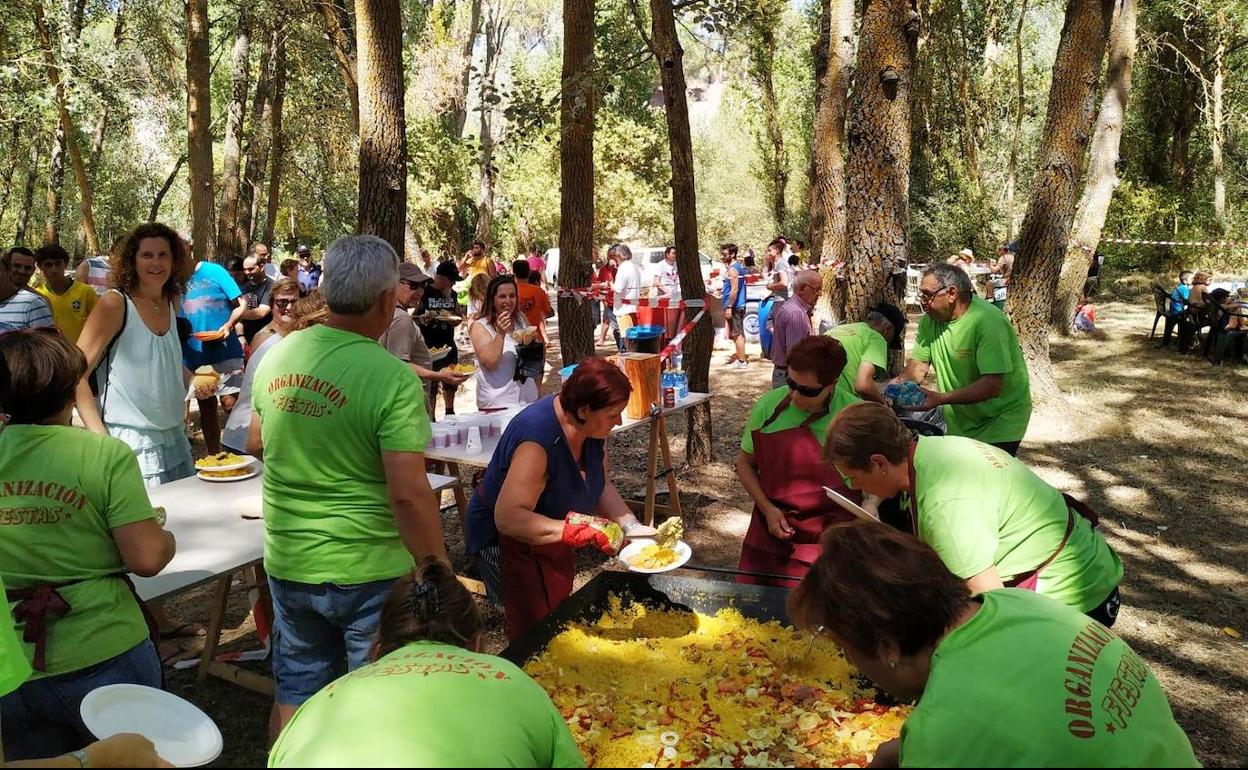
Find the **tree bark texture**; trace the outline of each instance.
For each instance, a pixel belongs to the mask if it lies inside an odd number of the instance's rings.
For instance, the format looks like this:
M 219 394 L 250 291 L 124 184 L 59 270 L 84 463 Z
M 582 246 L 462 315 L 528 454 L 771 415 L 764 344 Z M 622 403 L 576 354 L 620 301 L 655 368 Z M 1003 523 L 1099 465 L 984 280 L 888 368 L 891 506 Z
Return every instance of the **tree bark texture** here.
M 149 212 L 148 221 L 153 222 L 157 221 L 160 208 L 166 195 L 174 183 L 179 172 L 187 159 L 187 155 L 182 153 L 177 160 L 173 168 L 155 197 Z
M 79 199 L 82 218 L 81 224 L 85 235 L 87 246 L 94 255 L 100 253 L 94 218 L 92 189 L 87 174 L 83 157 L 78 144 L 76 130 L 68 108 L 68 99 L 64 83 L 57 63 L 41 1 L 33 4 L 35 25 L 42 49 L 49 82 L 55 92 L 60 127 L 79 191 Z
M 847 252 L 846 230 L 845 135 L 848 91 L 853 64 L 853 52 L 855 5 L 854 0 L 823 0 L 821 14 L 820 54 L 826 59 L 826 68 L 817 81 L 816 114 L 814 128 L 812 160 L 814 171 L 812 177 L 810 205 L 813 253 L 823 262 L 844 264 Z M 825 272 L 825 281 L 821 296 L 826 302 L 834 286 L 836 271 L 830 270 Z
M 1226 200 L 1226 179 L 1224 155 L 1225 131 L 1224 98 L 1226 67 L 1227 37 L 1225 11 L 1219 10 L 1216 17 L 1217 39 L 1211 64 L 1213 70 L 1209 95 L 1212 104 L 1208 112 L 1210 119 L 1210 132 L 1211 168 L 1213 176 L 1213 201 L 1215 217 L 1221 231 L 1225 233 L 1228 223 Z
M 846 214 L 848 259 L 832 303 L 839 318 L 850 322 L 864 319 L 869 308 L 883 300 L 900 305 L 905 284 L 893 276 L 904 276 L 909 257 L 908 206 L 911 124 L 911 93 L 920 16 L 911 0 L 875 0 L 868 5 L 862 21 L 858 65 L 854 77 L 848 142 L 849 150 Z
M 479 129 L 480 152 L 478 157 L 479 189 L 475 234 L 476 238 L 488 244 L 493 242 L 492 229 L 494 212 L 497 169 L 493 163 L 496 143 L 494 131 L 494 106 L 499 100 L 497 89 L 497 74 L 500 54 L 506 34 L 508 23 L 500 14 L 498 4 L 492 4 L 487 15 L 484 32 L 485 47 L 481 70 L 479 101 L 480 118 Z
M 672 170 L 671 185 L 677 265 L 682 293 L 687 302 L 686 319 L 692 319 L 701 308 L 688 306 L 688 301 L 707 296 L 699 262 L 694 165 L 685 76 L 683 70 L 683 52 L 678 39 L 672 0 L 650 0 L 652 38 L 651 45 L 660 70 Z M 688 374 L 691 391 L 708 392 L 712 334 L 710 316 L 705 315 L 683 342 L 684 367 Z M 712 460 L 712 425 L 709 405 L 703 404 L 688 410 L 686 456 L 689 463 L 706 463 Z
M 188 162 L 190 193 L 191 232 L 194 258 L 211 262 L 216 259 L 215 226 L 214 172 L 211 121 L 211 103 L 209 25 L 207 0 L 186 0 L 185 9 L 187 32 L 186 60 L 187 65 Z
M 1109 37 L 1105 83 L 1097 121 L 1091 142 L 1089 164 L 1084 189 L 1078 204 L 1054 303 L 1051 323 L 1056 331 L 1067 335 L 1072 329 L 1078 300 L 1101 235 L 1113 194 L 1119 182 L 1116 169 L 1131 83 L 1133 62 L 1136 46 L 1136 0 L 1117 0 Z
M 594 239 L 594 168 L 593 145 L 597 99 L 595 79 L 596 65 L 594 48 L 595 0 L 563 0 L 563 50 L 560 124 L 560 166 L 561 186 L 559 247 L 560 255 L 558 287 L 579 289 L 589 286 L 593 273 Z M 562 359 L 564 366 L 578 362 L 594 354 L 592 313 L 590 301 L 560 294 L 557 299 L 559 336 Z
M 1016 71 L 1017 94 L 1016 98 L 1014 127 L 1011 139 L 1010 153 L 1005 188 L 1005 204 L 1007 231 L 1007 242 L 1013 241 L 1015 233 L 1015 206 L 1017 171 L 1025 103 L 1025 81 L 1022 34 L 1027 10 L 1027 0 L 1020 0 L 1020 5 L 1015 37 Z
M 238 207 L 239 226 L 243 239 L 249 242 L 254 238 L 259 202 L 262 198 L 262 182 L 268 161 L 270 116 L 272 107 L 271 98 L 271 89 L 276 49 L 273 44 L 273 38 L 281 32 L 263 33 L 259 60 L 260 68 L 251 104 L 250 117 L 250 131 L 247 136 L 244 167 Z
M 398 0 L 355 0 L 358 50 L 358 75 L 360 94 L 360 134 L 357 233 L 376 235 L 389 242 L 397 254 L 403 254 L 403 233 L 406 216 L 406 167 L 407 147 L 405 127 L 401 4 Z
M 244 5 L 240 10 L 232 57 L 231 100 L 228 104 L 223 149 L 223 165 L 221 181 L 221 198 L 218 220 L 218 250 L 223 259 L 245 255 L 247 237 L 240 224 L 240 197 L 243 137 L 250 76 L 250 20 L 247 9 Z
M 53 139 L 45 197 L 46 202 L 44 243 L 60 243 L 59 237 L 63 214 L 62 210 L 66 147 L 65 134 L 58 117 Z
M 276 222 L 278 216 L 280 200 L 280 190 L 283 168 L 285 139 L 282 126 L 286 73 L 286 34 L 279 31 L 274 40 L 273 79 L 273 92 L 270 110 L 269 134 L 271 145 L 271 160 L 266 205 L 266 214 L 262 241 L 271 246 L 274 242 Z
M 37 135 L 32 141 L 29 152 L 29 161 L 21 206 L 18 212 L 14 239 L 14 243 L 18 245 L 24 245 L 34 201 L 35 188 L 37 184 L 43 139 Z
M 468 32 L 461 51 L 462 68 L 459 77 L 459 88 L 452 107 L 444 116 L 447 131 L 450 136 L 457 139 L 462 137 L 467 117 L 467 100 L 471 81 L 473 54 L 476 38 L 480 31 L 482 22 L 482 0 L 470 0 L 470 14 Z
M 352 123 L 354 132 L 359 134 L 360 108 L 357 70 L 358 68 L 356 42 L 350 10 L 345 4 L 349 0 L 319 0 L 316 5 L 324 24 L 327 39 L 331 48 L 346 90 L 352 109 Z
M 758 5 L 757 15 L 750 21 L 755 33 L 750 40 L 749 63 L 750 76 L 759 90 L 765 135 L 758 142 L 762 161 L 762 181 L 768 188 L 771 211 L 777 230 L 784 230 L 787 217 L 786 194 L 789 175 L 787 154 L 780 119 L 780 112 L 774 84 L 775 50 L 777 45 L 777 36 L 785 5 L 782 0 L 762 0 Z
M 112 99 L 105 99 L 93 133 L 89 170 L 92 174 L 96 173 L 102 152 L 109 123 Z M 124 27 L 126 7 L 126 0 L 119 0 L 114 24 L 112 60 L 114 63 L 124 40 Z
M 4 172 L 3 189 L 0 193 L 0 221 L 7 212 L 13 188 L 13 180 L 20 158 L 20 143 L 23 124 L 20 119 L 14 119 L 10 134 L 10 139 L 6 150 L 6 154 L 9 160 Z
M 1033 396 L 1043 399 L 1057 393 L 1049 356 L 1049 323 L 1061 265 L 1065 258 L 1076 201 L 1078 184 L 1081 180 L 1095 112 L 1095 96 L 1115 0 L 1069 0 L 1053 70 L 1046 120 L 1037 153 L 1036 177 L 1020 233 L 1020 245 L 1012 275 L 1006 309 L 1018 331 L 1019 340 L 1028 363 Z

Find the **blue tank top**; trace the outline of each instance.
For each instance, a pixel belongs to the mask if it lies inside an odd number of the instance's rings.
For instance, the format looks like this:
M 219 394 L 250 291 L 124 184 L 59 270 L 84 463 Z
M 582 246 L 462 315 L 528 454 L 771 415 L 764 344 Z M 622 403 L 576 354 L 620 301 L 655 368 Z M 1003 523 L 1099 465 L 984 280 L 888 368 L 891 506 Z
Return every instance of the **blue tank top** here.
M 735 262 L 724 271 L 722 295 L 723 308 L 729 309 L 729 303 L 733 280 L 737 281 L 738 293 L 731 309 L 743 309 L 746 305 L 746 280 L 745 267 Z
M 535 442 L 545 450 L 547 457 L 547 478 L 546 485 L 535 506 L 536 512 L 553 519 L 564 519 L 569 512 L 593 513 L 607 483 L 603 467 L 604 440 L 586 438 L 582 450 L 584 477 L 571 451 L 555 412 L 554 395 L 543 398 L 528 406 L 513 419 L 503 434 L 482 479 L 468 506 L 466 553 L 473 555 L 498 542 L 498 532 L 495 524 L 494 509 L 503 483 L 507 476 L 514 453 L 525 442 Z

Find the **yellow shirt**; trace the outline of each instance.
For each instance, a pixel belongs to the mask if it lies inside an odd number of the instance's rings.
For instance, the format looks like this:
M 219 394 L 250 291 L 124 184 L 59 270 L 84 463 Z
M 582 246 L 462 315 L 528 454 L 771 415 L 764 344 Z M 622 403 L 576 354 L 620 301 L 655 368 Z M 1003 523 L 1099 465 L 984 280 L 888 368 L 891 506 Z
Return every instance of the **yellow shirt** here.
M 46 283 L 36 289 L 37 293 L 46 298 L 51 308 L 55 325 L 69 341 L 76 343 L 85 325 L 86 320 L 98 301 L 98 296 L 92 287 L 84 283 L 74 281 L 68 290 L 61 294 L 54 293 Z
M 482 255 L 480 258 L 474 259 L 470 256 L 466 258 L 467 278 L 471 278 L 478 274 L 487 274 L 491 261 L 488 255 Z

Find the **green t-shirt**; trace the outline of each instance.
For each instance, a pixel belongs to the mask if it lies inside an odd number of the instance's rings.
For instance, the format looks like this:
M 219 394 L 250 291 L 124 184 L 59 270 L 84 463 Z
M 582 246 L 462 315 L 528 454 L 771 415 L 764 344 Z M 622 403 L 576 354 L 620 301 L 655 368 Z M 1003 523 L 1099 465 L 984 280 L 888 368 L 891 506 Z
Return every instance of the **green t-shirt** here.
M 784 386 L 763 394 L 754 405 L 747 418 L 741 440 L 741 449 L 748 454 L 754 454 L 753 431 L 762 427 L 782 400 L 789 394 L 788 387 Z M 822 446 L 826 440 L 827 426 L 839 411 L 859 400 L 844 394 L 838 386 L 833 392 L 828 414 L 810 424 L 809 428 Z M 790 404 L 763 432 L 771 433 L 800 426 L 811 415 Z
M 947 323 L 938 323 L 926 314 L 921 318 L 911 356 L 914 360 L 932 364 L 936 372 L 940 392 L 949 392 L 971 385 L 984 375 L 997 374 L 1004 375 L 1001 395 L 976 404 L 946 405 L 943 409 L 950 435 L 964 436 L 990 443 L 1007 443 L 1021 440 L 1025 434 L 1032 408 L 1028 372 L 1015 331 L 1008 318 L 996 307 L 976 296 L 962 317 Z
M 156 517 L 133 451 L 120 440 L 67 426 L 10 425 L 0 435 L 0 574 L 9 590 L 68 584 L 56 589 L 70 606 L 71 612 L 48 623 L 44 672 L 35 672 L 34 678 L 76 671 L 117 656 L 145 640 L 149 634 L 139 606 L 121 576 L 127 572 L 111 531 L 126 525 Z M 23 643 L 28 659 L 33 657 L 34 646 Z
M 31 673 L 31 668 L 16 632 L 11 614 L 9 612 L 4 619 L 0 619 L 0 697 L 13 692 L 25 682 Z M 5 592 L 4 583 L 0 579 L 0 593 Z
M 260 417 L 264 449 L 265 567 L 276 578 L 312 584 L 331 582 L 350 585 L 396 577 L 412 569 L 414 560 L 401 541 L 392 514 L 381 452 L 424 452 L 431 433 L 420 381 L 408 365 L 391 355 L 375 341 L 353 333 L 321 325 L 295 333 L 266 355 L 253 378 L 252 408 Z
M 1013 588 L 984 593 L 982 606 L 972 619 L 946 636 L 935 648 L 924 693 L 901 730 L 901 767 L 1199 767 L 1187 737 L 1175 721 L 1164 692 L 1151 671 L 1128 645 L 1094 620 L 1031 592 Z
M 504 659 L 443 644 L 420 642 L 408 645 L 333 682 L 302 705 L 272 747 L 268 767 L 585 767 L 568 727 L 544 690 L 520 669 Z
M 857 394 L 855 384 L 858 372 L 863 362 L 870 362 L 875 368 L 878 376 L 887 373 L 888 358 L 887 343 L 884 337 L 864 322 L 839 325 L 826 332 L 840 343 L 847 354 L 847 363 L 838 380 L 837 390 L 853 403 L 863 400 Z
M 923 437 L 918 440 L 914 463 L 917 492 L 919 537 L 936 550 L 951 572 L 965 580 L 994 565 L 1003 581 L 1035 569 L 1059 547 L 1068 523 L 1068 509 L 1060 492 L 1046 483 L 1022 462 L 995 447 L 964 437 Z M 1094 608 L 1104 601 L 1124 575 L 1120 559 L 1087 520 L 1075 513 L 1075 528 L 1061 553 L 1040 573 L 1037 591 L 1083 612 Z

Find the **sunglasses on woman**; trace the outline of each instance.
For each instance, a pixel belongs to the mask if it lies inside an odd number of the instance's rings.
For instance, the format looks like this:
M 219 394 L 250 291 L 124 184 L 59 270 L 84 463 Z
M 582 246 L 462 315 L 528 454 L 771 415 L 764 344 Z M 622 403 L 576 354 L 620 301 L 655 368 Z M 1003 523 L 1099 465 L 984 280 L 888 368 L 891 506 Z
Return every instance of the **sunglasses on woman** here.
M 296 304 L 297 300 L 293 299 L 275 299 L 272 304 L 276 308 L 287 308 L 292 307 Z
M 807 398 L 814 398 L 820 396 L 827 386 L 815 386 L 817 387 L 799 385 L 790 376 L 786 376 L 786 384 L 789 389 Z

